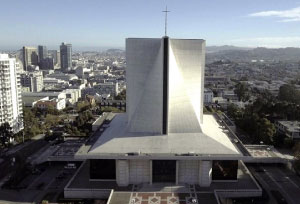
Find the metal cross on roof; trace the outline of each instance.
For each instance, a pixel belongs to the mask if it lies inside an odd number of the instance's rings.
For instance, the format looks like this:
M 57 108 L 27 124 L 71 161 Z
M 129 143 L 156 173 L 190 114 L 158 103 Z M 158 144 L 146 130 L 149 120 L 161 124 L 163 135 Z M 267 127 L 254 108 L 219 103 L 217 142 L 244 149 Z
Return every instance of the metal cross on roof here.
M 161 11 L 165 13 L 165 36 L 167 36 L 167 13 L 171 11 L 169 11 L 168 12 L 167 7 L 166 5 L 166 9 L 167 10 Z

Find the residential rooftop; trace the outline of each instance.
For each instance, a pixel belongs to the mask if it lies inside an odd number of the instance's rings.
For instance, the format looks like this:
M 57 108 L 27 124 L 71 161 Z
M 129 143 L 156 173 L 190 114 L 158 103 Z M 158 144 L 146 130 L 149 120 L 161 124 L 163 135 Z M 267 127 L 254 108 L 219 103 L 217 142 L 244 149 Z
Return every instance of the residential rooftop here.
M 300 132 L 300 121 L 277 121 L 278 123 L 286 127 L 288 131 L 293 132 Z

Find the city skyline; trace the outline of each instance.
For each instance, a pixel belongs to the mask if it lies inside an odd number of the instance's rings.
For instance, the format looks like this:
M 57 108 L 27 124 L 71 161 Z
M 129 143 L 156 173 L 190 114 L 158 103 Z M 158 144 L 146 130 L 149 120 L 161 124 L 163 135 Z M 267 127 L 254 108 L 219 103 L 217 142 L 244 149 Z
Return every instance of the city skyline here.
M 75 2 L 68 0 L 62 1 L 46 1 L 42 2 L 34 0 L 24 3 L 19 3 L 14 0 L 8 2 L 4 1 L 0 3 L 7 9 L 0 14 L 0 21 L 4 28 L 0 35 L 1 50 L 8 50 L 19 49 L 23 46 L 36 46 L 40 44 L 44 45 L 51 49 L 57 49 L 60 43 L 66 41 L 72 43 L 75 49 L 82 50 L 112 48 L 125 48 L 125 37 L 160 37 L 164 35 L 164 16 L 162 12 L 167 4 L 170 11 L 168 21 L 168 35 L 173 38 L 206 38 L 208 46 L 233 45 L 247 47 L 300 47 L 300 29 L 298 25 L 300 21 L 300 3 L 294 0 L 283 1 L 279 0 L 271 1 L 242 1 L 232 0 L 224 2 L 219 0 L 209 2 L 189 1 L 189 4 L 181 0 L 167 1 L 139 1 L 135 0 L 127 1 L 92 1 L 85 2 L 80 0 Z

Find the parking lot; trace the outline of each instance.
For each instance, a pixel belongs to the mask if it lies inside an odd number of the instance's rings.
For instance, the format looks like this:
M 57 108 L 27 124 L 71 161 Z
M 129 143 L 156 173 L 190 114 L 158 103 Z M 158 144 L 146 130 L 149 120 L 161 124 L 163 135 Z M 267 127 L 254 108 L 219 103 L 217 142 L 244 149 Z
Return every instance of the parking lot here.
M 18 184 L 17 189 L 0 189 L 0 203 L 17 202 L 39 202 L 47 197 L 47 199 L 55 203 L 57 198 L 63 191 L 64 187 L 70 179 L 73 174 L 75 173 L 76 169 L 74 168 L 66 168 L 66 163 L 53 163 L 49 165 L 44 165 L 38 166 L 30 173 Z

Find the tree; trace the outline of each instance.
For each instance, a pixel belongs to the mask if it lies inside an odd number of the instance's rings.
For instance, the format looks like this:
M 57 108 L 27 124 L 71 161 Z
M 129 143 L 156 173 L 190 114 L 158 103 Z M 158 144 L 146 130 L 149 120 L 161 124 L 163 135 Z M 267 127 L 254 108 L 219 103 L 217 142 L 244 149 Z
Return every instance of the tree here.
M 247 86 L 244 82 L 239 82 L 241 83 L 238 83 L 235 87 L 234 93 L 237 94 L 239 101 L 245 101 L 249 100 L 250 96 L 249 95 L 249 90 Z
M 47 114 L 45 120 L 46 129 L 50 128 L 54 126 L 57 126 L 60 120 L 61 119 L 57 116 L 49 114 Z
M 42 132 L 41 128 L 38 121 L 37 117 L 41 117 L 39 112 L 38 109 L 32 109 L 32 110 L 28 108 L 24 108 L 23 110 L 24 120 L 24 132 L 25 138 L 29 139 Z M 40 116 L 37 116 L 38 115 Z
M 111 106 L 107 107 L 101 107 L 101 111 L 104 112 L 123 112 L 123 111 L 115 107 L 109 107 Z
M 91 106 L 87 101 L 81 101 L 76 104 L 76 109 L 78 112 L 82 112 L 87 110 L 92 107 Z
M 266 144 L 272 144 L 273 140 L 273 137 L 276 131 L 274 124 L 271 123 L 268 119 L 264 118 L 263 118 L 259 120 L 257 126 L 257 132 L 258 138 Z
M 289 102 L 293 103 L 300 104 L 300 91 L 297 90 L 294 85 L 287 84 L 280 86 L 278 97 L 280 100 Z
M 0 142 L 2 146 L 7 147 L 9 146 L 10 142 L 13 138 L 13 134 L 11 126 L 6 122 L 7 123 L 3 123 L 0 127 Z
M 294 168 L 299 174 L 300 172 L 300 142 L 299 142 L 295 144 L 293 148 L 294 152 L 295 161 L 294 164 Z
M 126 100 L 126 89 L 122 90 L 116 97 L 115 95 L 115 100 Z
M 237 105 L 233 104 L 234 103 L 230 103 L 227 107 L 227 115 L 235 120 L 238 118 L 239 112 L 240 111 Z
M 46 107 L 45 112 L 46 114 L 59 115 L 60 113 L 60 111 L 55 108 L 55 107 L 51 105 L 47 105 L 47 109 Z
M 273 139 L 273 143 L 275 147 L 282 147 L 284 144 L 285 135 L 278 132 L 277 131 L 275 135 L 274 133 Z

